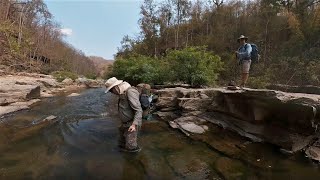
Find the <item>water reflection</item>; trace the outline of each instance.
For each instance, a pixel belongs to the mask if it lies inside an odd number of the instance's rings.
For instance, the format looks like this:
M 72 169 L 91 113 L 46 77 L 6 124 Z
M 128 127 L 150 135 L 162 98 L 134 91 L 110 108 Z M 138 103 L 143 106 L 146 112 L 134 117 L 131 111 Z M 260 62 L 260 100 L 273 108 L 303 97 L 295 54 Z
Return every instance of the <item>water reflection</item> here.
M 231 157 L 227 157 L 220 153 L 209 148 L 205 144 L 191 140 L 179 132 L 171 130 L 165 122 L 149 121 L 144 123 L 141 132 L 140 144 L 143 149 L 139 154 L 122 153 L 117 150 L 118 128 L 119 123 L 116 106 L 117 100 L 109 95 L 104 94 L 103 89 L 92 89 L 82 92 L 80 96 L 72 97 L 63 96 L 47 99 L 31 110 L 19 112 L 15 116 L 11 116 L 3 120 L 12 128 L 23 126 L 33 121 L 52 115 L 58 116 L 59 123 L 44 130 L 39 134 L 21 141 L 6 144 L 1 150 L 0 157 L 0 179 L 281 179 L 285 178 L 294 179 L 306 178 L 311 179 L 320 179 L 320 173 L 318 167 L 308 161 L 284 156 L 274 151 L 267 145 L 257 145 L 253 144 L 249 150 L 258 152 L 261 157 L 269 157 L 273 167 L 269 169 L 257 169 Z

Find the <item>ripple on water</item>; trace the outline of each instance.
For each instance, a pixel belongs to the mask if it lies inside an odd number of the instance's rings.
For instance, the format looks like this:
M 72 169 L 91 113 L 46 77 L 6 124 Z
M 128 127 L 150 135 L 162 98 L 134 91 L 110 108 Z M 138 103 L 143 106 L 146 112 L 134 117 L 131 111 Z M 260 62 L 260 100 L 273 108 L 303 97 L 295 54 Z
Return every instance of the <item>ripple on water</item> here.
M 46 99 L 30 110 L 20 112 L 5 119 L 9 127 L 14 128 L 25 125 L 33 121 L 52 115 L 57 116 L 59 123 L 42 131 L 38 134 L 18 142 L 5 144 L 4 148 L 1 148 L 0 161 L 0 177 L 7 179 L 19 179 L 23 178 L 36 179 L 133 179 L 189 179 L 275 179 L 288 178 L 295 179 L 305 177 L 309 179 L 320 179 L 319 166 L 314 166 L 309 162 L 298 161 L 294 158 L 279 155 L 267 145 L 255 144 L 248 145 L 246 150 L 251 152 L 251 159 L 259 158 L 261 163 L 270 162 L 272 169 L 257 169 L 247 165 L 241 161 L 225 155 L 209 148 L 206 144 L 192 140 L 176 130 L 170 129 L 167 123 L 155 121 L 144 122 L 140 135 L 140 145 L 143 149 L 138 155 L 118 152 L 117 145 L 119 120 L 117 114 L 117 99 L 110 94 L 105 94 L 103 89 L 91 89 L 82 92 L 77 97 L 67 97 L 63 96 Z M 212 145 L 218 146 L 226 143 L 218 141 L 232 141 L 217 132 L 213 133 Z M 227 149 L 230 146 L 222 146 Z

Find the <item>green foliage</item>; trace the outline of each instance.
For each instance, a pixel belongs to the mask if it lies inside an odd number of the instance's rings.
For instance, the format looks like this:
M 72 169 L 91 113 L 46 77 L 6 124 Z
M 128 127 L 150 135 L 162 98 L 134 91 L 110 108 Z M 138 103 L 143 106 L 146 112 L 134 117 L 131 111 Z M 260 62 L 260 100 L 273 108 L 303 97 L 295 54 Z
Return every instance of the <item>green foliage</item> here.
M 175 83 L 179 83 L 181 82 L 191 84 L 192 86 L 209 85 L 213 85 L 218 77 L 219 73 L 222 69 L 223 64 L 220 57 L 206 51 L 204 47 L 192 47 L 181 50 L 176 50 L 169 52 L 167 56 L 160 59 L 139 55 L 132 55 L 126 58 L 118 58 L 113 65 L 112 72 L 109 77 L 114 76 L 129 82 L 132 84 L 137 84 L 143 82 L 151 84 L 162 84 L 167 82 Z
M 67 78 L 71 78 L 73 80 L 77 79 L 78 76 L 75 74 L 71 72 L 65 71 L 56 71 L 51 74 L 53 75 L 55 79 L 57 79 L 58 82 L 62 82 L 63 80 Z
M 168 57 L 167 55 L 167 60 L 170 65 L 170 70 L 173 81 L 175 81 L 187 83 L 193 86 L 208 85 L 213 85 L 218 77 L 219 73 L 222 69 L 223 64 L 219 56 L 214 55 L 206 51 L 204 47 L 191 47 L 181 50 L 176 50 L 169 52 Z
M 198 1 L 192 1 L 187 6 L 182 5 L 182 1 L 169 0 L 161 3 L 146 1 L 142 4 L 140 24 L 141 36 L 131 38 L 125 37 L 117 56 L 126 57 L 132 53 L 136 53 L 147 56 L 163 57 L 168 65 L 167 77 L 166 81 L 177 82 L 186 82 L 194 85 L 203 84 L 210 84 L 216 81 L 215 72 L 220 72 L 219 65 L 210 67 L 203 67 L 203 62 L 195 59 L 199 58 L 199 53 L 190 54 L 182 51 L 171 51 L 168 55 L 168 50 L 197 46 L 207 46 L 209 51 L 213 52 L 221 57 L 224 67 L 219 76 L 218 83 L 226 84 L 232 79 L 240 79 L 241 74 L 233 53 L 239 46 L 236 40 L 242 33 L 249 37 L 249 42 L 257 45 L 262 56 L 261 63 L 257 65 L 253 64 L 250 72 L 249 87 L 263 87 L 269 83 L 273 84 L 277 83 L 293 85 L 303 85 L 308 84 L 319 85 L 319 60 L 320 50 L 319 46 L 320 32 L 320 4 L 313 0 L 289 1 L 267 0 L 245 2 L 241 1 L 221 1 L 205 3 Z M 207 71 L 210 68 L 212 72 Z
M 269 85 L 269 79 L 265 76 L 257 76 L 255 77 L 249 77 L 248 83 L 248 87 L 249 86 L 252 88 L 260 89 L 264 89 L 268 86 L 266 85 Z
M 86 78 L 91 79 L 96 79 L 97 78 L 97 74 L 91 73 L 90 73 L 86 75 L 85 74 Z
M 164 63 L 159 60 L 145 56 L 139 55 L 133 55 L 126 58 L 120 58 L 116 60 L 113 66 L 111 74 L 108 76 L 114 76 L 120 79 L 122 79 L 131 83 L 135 85 L 141 82 L 143 82 L 151 84 L 155 84 L 163 82 L 165 76 L 164 73 L 163 69 L 165 65 Z

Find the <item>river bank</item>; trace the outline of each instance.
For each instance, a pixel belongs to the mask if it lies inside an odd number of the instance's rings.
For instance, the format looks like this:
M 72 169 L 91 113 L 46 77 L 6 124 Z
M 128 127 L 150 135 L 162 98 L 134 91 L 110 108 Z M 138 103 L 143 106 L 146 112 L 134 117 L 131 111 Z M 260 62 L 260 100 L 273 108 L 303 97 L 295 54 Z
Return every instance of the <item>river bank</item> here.
M 29 109 L 33 105 L 37 103 L 44 98 L 52 97 L 60 93 L 71 93 L 78 90 L 87 88 L 96 87 L 100 87 L 103 85 L 103 81 L 91 80 L 84 78 L 80 78 L 73 80 L 68 78 L 62 81 L 63 82 L 58 82 L 53 76 L 49 75 L 40 74 L 32 73 L 7 73 L 1 72 L 0 77 L 0 118 L 10 113 L 25 109 Z
M 320 161 L 320 146 L 318 125 L 320 121 L 320 95 L 309 94 L 289 93 L 271 90 L 262 90 L 248 89 L 235 91 L 227 90 L 222 88 L 200 89 L 170 88 L 166 89 L 158 90 L 159 99 L 156 105 L 158 112 L 155 113 L 162 119 L 168 122 L 172 128 L 180 129 L 184 134 L 195 140 L 201 141 L 207 144 L 213 149 L 217 149 L 230 156 L 236 157 L 253 165 L 261 165 L 260 160 L 246 158 L 254 152 L 247 150 L 253 142 L 260 142 L 269 143 L 278 147 L 278 151 L 281 151 L 287 154 L 295 154 L 301 152 L 305 153 L 307 157 L 316 161 Z M 236 132 L 234 136 L 217 134 L 219 127 L 228 131 Z M 216 141 L 220 138 L 224 139 L 224 141 Z

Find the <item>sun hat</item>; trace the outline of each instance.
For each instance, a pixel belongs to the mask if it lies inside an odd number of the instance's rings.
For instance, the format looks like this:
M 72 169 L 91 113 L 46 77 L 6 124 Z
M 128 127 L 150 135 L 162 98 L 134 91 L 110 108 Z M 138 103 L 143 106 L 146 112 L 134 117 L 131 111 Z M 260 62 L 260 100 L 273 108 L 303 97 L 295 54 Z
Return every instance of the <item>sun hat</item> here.
M 111 77 L 113 78 L 108 79 L 105 84 L 105 85 L 107 89 L 105 92 L 106 93 L 115 86 L 116 86 L 122 83 L 124 81 L 120 80 L 119 80 L 115 77 Z
M 243 35 L 241 35 L 237 40 L 239 43 L 240 41 L 240 39 L 245 39 L 247 42 L 248 39 L 249 38 Z

